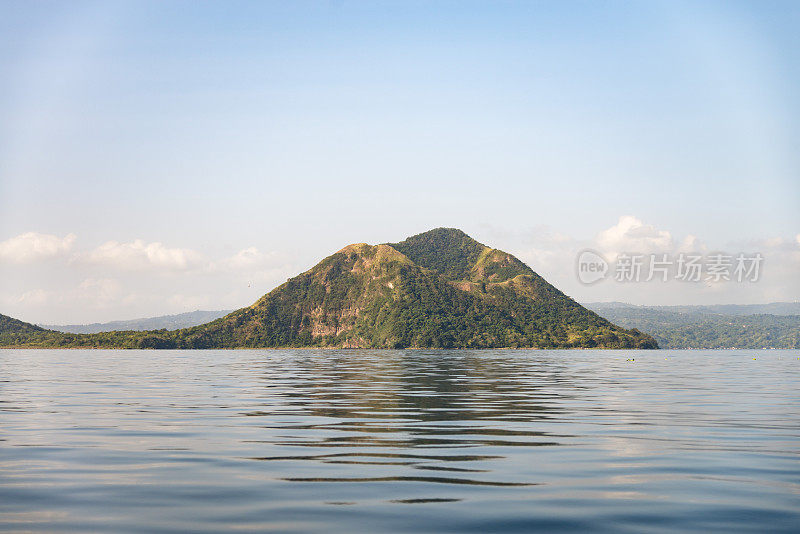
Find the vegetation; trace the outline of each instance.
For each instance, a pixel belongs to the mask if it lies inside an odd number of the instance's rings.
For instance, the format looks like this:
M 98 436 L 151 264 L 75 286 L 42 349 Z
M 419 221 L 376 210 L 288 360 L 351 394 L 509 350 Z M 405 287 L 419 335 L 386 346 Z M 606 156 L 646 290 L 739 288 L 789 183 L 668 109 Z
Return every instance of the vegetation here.
M 311 269 L 291 279 L 251 305 L 206 324 L 174 331 L 110 332 L 95 334 L 62 334 L 16 321 L 0 334 L 0 345 L 14 346 L 161 348 L 303 347 L 442 348 L 538 347 L 545 348 L 597 347 L 610 348 L 658 348 L 653 338 L 636 330 L 623 330 L 566 296 L 510 254 L 484 246 L 457 229 L 436 229 L 391 245 L 351 244 Z
M 147 348 L 154 338 L 167 337 L 167 330 L 153 331 L 122 331 L 106 332 L 95 334 L 78 334 L 66 333 L 49 330 L 0 314 L 0 347 L 83 348 Z
M 586 305 L 616 323 L 629 328 L 637 328 L 651 334 L 662 348 L 739 348 L 758 349 L 767 348 L 800 349 L 800 315 L 783 315 L 760 313 L 745 315 L 748 311 L 766 309 L 777 311 L 797 312 L 790 302 L 759 306 L 683 306 L 655 307 L 635 306 L 619 303 L 597 303 Z M 718 313 L 718 309 L 728 313 Z
M 408 238 L 401 242 L 388 245 L 403 254 L 416 264 L 421 267 L 433 270 L 448 280 L 456 280 L 468 278 L 471 269 L 477 262 L 481 255 L 487 248 L 471 238 L 463 232 L 456 229 L 439 228 Z

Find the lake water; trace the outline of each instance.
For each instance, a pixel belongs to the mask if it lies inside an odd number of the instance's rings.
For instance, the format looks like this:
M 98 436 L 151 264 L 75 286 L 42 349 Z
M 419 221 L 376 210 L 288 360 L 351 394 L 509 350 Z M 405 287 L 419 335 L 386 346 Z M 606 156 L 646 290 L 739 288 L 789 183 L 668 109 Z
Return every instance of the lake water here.
M 217 532 L 223 530 L 354 532 L 531 532 L 637 532 L 707 531 L 797 532 L 800 528 L 800 351 L 314 351 L 310 350 L 168 351 L 0 350 L 0 531 Z

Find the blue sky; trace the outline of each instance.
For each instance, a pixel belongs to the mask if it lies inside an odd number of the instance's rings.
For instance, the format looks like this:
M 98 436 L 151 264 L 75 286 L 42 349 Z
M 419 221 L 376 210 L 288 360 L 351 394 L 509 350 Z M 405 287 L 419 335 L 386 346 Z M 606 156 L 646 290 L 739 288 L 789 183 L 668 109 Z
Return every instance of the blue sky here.
M 338 2 L 0 2 L 0 312 L 39 322 L 73 322 L 241 306 L 349 242 L 389 242 L 437 226 L 458 226 L 483 242 L 515 253 L 579 300 L 626 300 L 644 304 L 751 302 L 799 299 L 800 206 L 800 5 L 789 2 Z M 617 245 L 650 247 L 635 236 L 668 232 L 674 250 L 691 235 L 709 250 L 764 251 L 771 268 L 758 285 L 732 288 L 579 286 L 570 268 L 579 247 L 598 246 L 598 237 L 624 223 L 634 239 Z

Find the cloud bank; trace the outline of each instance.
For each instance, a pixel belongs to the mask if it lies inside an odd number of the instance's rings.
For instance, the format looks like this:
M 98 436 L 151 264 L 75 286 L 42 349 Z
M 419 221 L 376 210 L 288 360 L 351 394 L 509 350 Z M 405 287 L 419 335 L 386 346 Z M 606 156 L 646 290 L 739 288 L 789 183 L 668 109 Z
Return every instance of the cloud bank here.
M 138 239 L 132 242 L 122 243 L 115 241 L 109 241 L 101 245 L 85 255 L 88 262 L 125 269 L 134 270 L 157 269 L 171 271 L 183 271 L 201 267 L 205 261 L 202 255 L 194 250 L 183 248 L 170 248 L 159 242 L 146 243 L 142 240 Z
M 66 255 L 71 250 L 77 236 L 71 233 L 61 238 L 54 235 L 34 232 L 27 232 L 0 242 L 0 262 L 11 263 L 30 263 Z

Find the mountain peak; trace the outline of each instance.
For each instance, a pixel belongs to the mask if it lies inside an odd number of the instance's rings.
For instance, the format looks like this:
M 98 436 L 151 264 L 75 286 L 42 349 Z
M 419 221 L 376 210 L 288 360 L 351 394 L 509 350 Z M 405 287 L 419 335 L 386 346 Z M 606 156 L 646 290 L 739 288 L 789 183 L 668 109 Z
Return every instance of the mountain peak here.
M 322 264 L 338 255 L 343 255 L 344 257 L 354 261 L 358 259 L 361 263 L 378 264 L 376 263 L 396 261 L 403 263 L 410 263 L 410 260 L 397 250 L 389 245 L 384 244 L 374 245 L 370 245 L 366 243 L 356 243 L 345 246 L 335 254 L 321 263 Z
M 460 229 L 451 227 L 438 227 L 432 229 L 410 237 L 408 239 L 412 238 L 432 236 L 440 236 L 445 235 L 460 238 L 466 237 L 469 238 L 469 237 L 465 232 Z
M 360 253 L 364 253 L 367 249 L 372 247 L 366 243 L 354 243 L 346 246 L 337 252 L 340 253 L 347 254 Z
M 438 227 L 406 238 L 403 242 L 434 242 L 441 245 L 450 245 L 468 242 L 481 245 L 463 231 L 457 228 L 442 227 Z
M 471 268 L 488 247 L 478 242 L 459 229 L 451 228 L 436 228 L 423 233 L 412 236 L 400 242 L 388 244 L 403 254 L 416 264 L 424 268 L 436 271 L 449 280 L 463 279 L 468 277 Z

